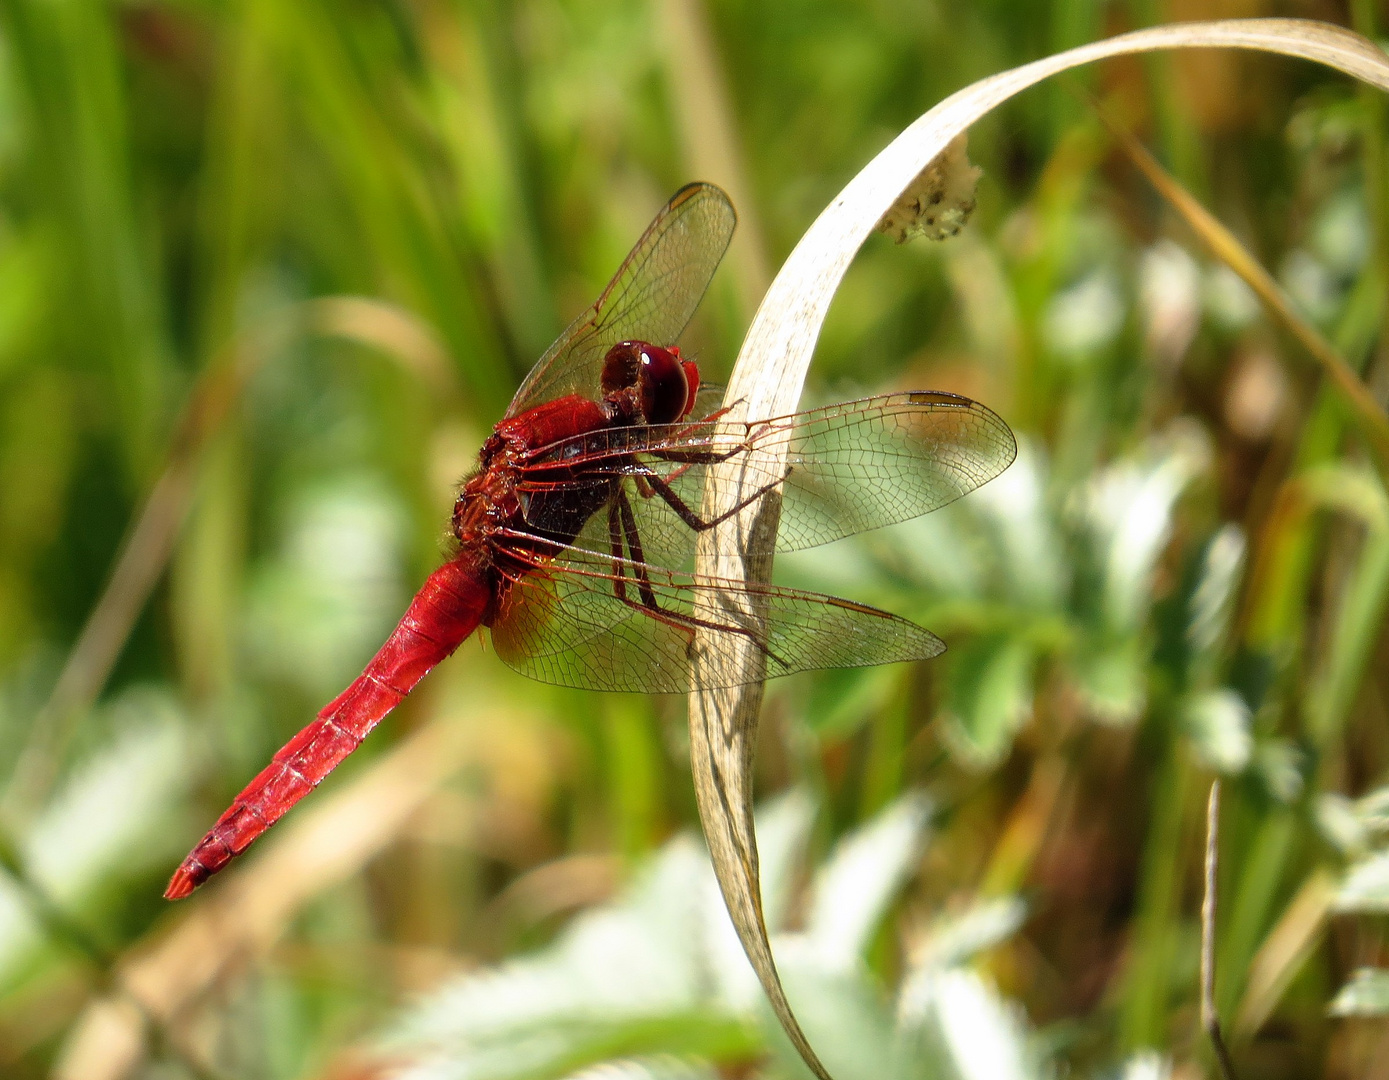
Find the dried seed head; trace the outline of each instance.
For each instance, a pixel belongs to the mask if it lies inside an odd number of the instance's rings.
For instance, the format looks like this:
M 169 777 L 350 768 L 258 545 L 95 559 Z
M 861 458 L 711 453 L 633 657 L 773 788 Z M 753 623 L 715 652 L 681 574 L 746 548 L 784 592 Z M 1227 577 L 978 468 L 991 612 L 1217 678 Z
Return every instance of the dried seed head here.
M 944 151 L 922 170 L 878 222 L 877 228 L 901 244 L 921 235 L 930 240 L 942 240 L 956 235 L 966 224 L 976 205 L 975 190 L 983 171 L 969 161 L 967 153 L 967 133 L 962 133 L 946 146 Z

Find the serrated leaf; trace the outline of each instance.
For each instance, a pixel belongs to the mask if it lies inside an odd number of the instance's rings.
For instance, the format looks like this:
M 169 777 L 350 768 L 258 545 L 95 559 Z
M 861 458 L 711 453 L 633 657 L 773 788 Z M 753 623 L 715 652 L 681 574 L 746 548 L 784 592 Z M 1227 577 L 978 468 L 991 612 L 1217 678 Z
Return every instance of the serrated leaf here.
M 1179 429 L 1170 446 L 1148 465 L 1124 461 L 1100 472 L 1089 484 L 1081 497 L 1085 518 L 1097 547 L 1102 598 L 1101 627 L 1108 634 L 1133 633 L 1140 627 L 1151 602 L 1151 580 L 1158 560 L 1169 539 L 1175 502 L 1202 464 L 1207 448 L 1198 444 L 1194 434 Z
M 708 870 L 697 845 L 687 837 L 670 843 L 617 902 L 579 915 L 550 949 L 489 970 L 461 976 L 411 1012 L 388 1038 L 388 1044 L 451 1049 L 461 1057 L 530 1032 L 538 1035 L 574 1025 L 610 1024 L 638 1018 L 694 1012 L 706 1003 L 701 954 L 699 887 Z
M 827 971 L 849 972 L 858 969 L 867 946 L 895 895 L 914 869 L 919 856 L 931 804 L 920 794 L 908 794 L 886 809 L 868 824 L 840 842 L 829 861 L 815 876 L 811 903 L 804 934 Z
M 758 986 L 718 897 L 709 862 L 693 838 L 683 835 L 664 846 L 615 900 L 576 916 L 548 949 L 456 978 L 405 1013 L 382 1041 L 384 1051 L 414 1062 L 402 1075 L 415 1080 L 442 1080 L 456 1076 L 519 1077 L 562 1068 L 565 1062 L 628 1052 L 632 1046 L 716 1054 L 727 1044 L 746 1045 L 754 1036 Z M 802 791 L 794 791 L 764 805 L 758 812 L 759 837 L 767 854 L 764 905 L 778 924 L 788 907 L 814 814 L 814 802 Z M 622 1068 L 647 1068 L 654 1060 L 672 1068 L 689 1064 L 677 1058 L 642 1058 L 620 1064 Z
M 1020 1010 L 1006 1002 L 974 972 L 958 969 L 943 970 L 921 969 L 904 986 L 900 1000 L 897 1057 L 901 1076 L 915 1078 L 946 1076 L 962 1080 L 1034 1080 L 1042 1075 L 1027 1046 L 1028 1028 Z

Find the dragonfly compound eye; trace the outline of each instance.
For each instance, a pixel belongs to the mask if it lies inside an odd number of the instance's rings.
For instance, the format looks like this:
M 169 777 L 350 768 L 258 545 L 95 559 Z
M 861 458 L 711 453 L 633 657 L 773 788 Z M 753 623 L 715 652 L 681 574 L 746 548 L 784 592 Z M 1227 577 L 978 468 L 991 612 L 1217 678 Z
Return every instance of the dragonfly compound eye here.
M 676 422 L 687 412 L 690 389 L 684 366 L 677 356 L 663 348 L 647 345 L 641 349 L 639 382 L 642 410 L 649 424 L 666 424 Z

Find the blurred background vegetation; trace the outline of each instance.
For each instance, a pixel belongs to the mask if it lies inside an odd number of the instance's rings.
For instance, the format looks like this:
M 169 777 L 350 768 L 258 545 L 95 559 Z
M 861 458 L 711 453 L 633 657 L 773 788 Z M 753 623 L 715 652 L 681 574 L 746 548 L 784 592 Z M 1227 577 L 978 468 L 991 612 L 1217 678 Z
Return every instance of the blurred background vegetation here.
M 526 682 L 472 641 L 225 880 L 174 909 L 159 898 L 167 874 L 251 775 L 359 670 L 439 557 L 453 489 L 525 371 L 571 315 L 592 299 L 658 205 L 688 179 L 723 182 L 738 201 L 741 233 L 688 341 L 707 374 L 725 375 L 770 274 L 836 190 L 917 114 L 973 79 L 1112 32 L 1174 19 L 1289 13 L 1389 34 L 1389 9 L 1371 0 L 790 0 L 608 0 L 4 0 L 0 24 L 0 1076 L 112 1077 L 682 1077 L 804 1076 L 766 1009 L 728 926 L 697 838 L 681 700 L 580 694 Z M 1384 401 L 1389 395 L 1389 163 L 1384 99 L 1305 63 L 1220 52 L 1114 62 L 1027 94 L 973 129 L 970 153 L 985 172 L 971 226 L 944 244 L 868 242 L 841 290 L 817 352 L 808 401 L 914 386 L 965 392 L 1001 412 L 1020 436 L 1019 462 L 975 497 L 926 519 L 781 562 L 780 578 L 885 606 L 936 629 L 951 651 L 933 663 L 783 679 L 769 688 L 758 764 L 767 909 L 790 992 L 812 1041 L 839 1079 L 1212 1076 L 1196 1013 L 1203 808 L 1210 778 L 1225 776 L 1217 998 L 1242 1077 L 1389 1077 L 1389 853 L 1389 494 L 1352 423 L 1296 345 L 1154 195 L 1076 91 L 1101 97 L 1253 251 Z

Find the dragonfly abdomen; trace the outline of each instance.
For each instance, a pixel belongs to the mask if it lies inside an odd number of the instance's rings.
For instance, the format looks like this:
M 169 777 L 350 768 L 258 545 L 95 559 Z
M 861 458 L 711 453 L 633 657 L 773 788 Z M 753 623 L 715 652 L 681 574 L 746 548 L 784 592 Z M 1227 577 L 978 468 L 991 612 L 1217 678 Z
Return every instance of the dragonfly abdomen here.
M 183 898 L 247 847 L 303 797 L 315 788 L 417 684 L 430 669 L 453 652 L 482 622 L 492 604 L 492 591 L 478 556 L 465 551 L 430 575 L 391 635 L 357 679 L 275 755 L 271 762 L 238 796 L 174 874 L 164 895 L 169 899 Z

